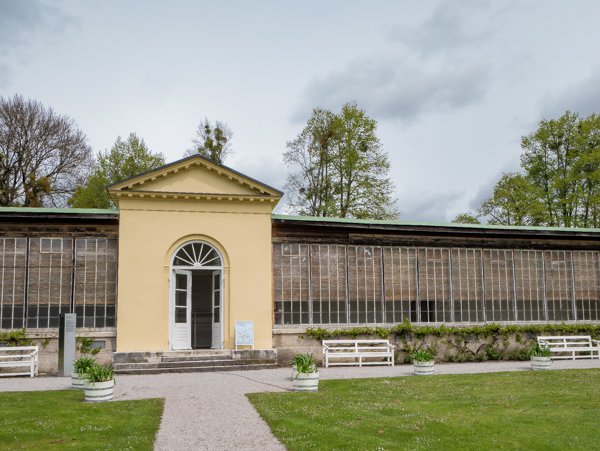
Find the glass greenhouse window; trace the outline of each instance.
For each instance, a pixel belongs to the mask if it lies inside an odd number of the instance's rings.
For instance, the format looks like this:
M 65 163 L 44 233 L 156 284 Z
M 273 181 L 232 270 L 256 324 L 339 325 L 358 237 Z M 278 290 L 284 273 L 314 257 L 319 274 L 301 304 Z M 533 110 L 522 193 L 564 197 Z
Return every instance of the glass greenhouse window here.
M 398 246 L 371 246 L 323 244 L 273 243 L 274 322 L 278 325 L 394 324 L 407 320 L 417 323 L 540 322 L 545 321 L 600 320 L 600 252 L 592 251 L 404 247 Z

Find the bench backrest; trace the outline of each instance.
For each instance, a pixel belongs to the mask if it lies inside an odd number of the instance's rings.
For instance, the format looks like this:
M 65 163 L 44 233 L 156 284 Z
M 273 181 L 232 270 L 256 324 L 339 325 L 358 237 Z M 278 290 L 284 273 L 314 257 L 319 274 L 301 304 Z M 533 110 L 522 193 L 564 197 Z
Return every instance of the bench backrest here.
M 376 345 L 389 344 L 389 340 L 323 340 L 322 343 L 323 345 L 332 346 L 338 346 L 336 345 L 345 346 L 351 345 L 354 346 L 355 344 L 362 345 Z
M 588 336 L 541 336 L 537 337 L 539 345 L 544 344 L 551 347 L 564 347 L 566 348 L 572 346 L 587 345 L 591 346 L 591 336 L 587 335 Z
M 25 352 L 29 351 L 31 353 L 37 353 L 38 351 L 38 346 L 10 346 L 6 347 L 0 347 L 0 352 L 7 352 L 11 353 L 18 352 Z
M 323 352 L 350 352 L 348 353 L 357 352 L 363 352 L 378 351 L 385 350 L 387 353 L 391 347 L 389 340 L 322 340 Z

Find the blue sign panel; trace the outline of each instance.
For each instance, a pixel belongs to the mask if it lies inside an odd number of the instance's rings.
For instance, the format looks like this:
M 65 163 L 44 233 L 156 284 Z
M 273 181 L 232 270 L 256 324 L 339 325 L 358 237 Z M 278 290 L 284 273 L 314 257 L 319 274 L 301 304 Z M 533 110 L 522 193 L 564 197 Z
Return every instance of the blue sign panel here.
M 235 341 L 236 349 L 238 345 L 239 346 L 250 346 L 254 347 L 254 328 L 252 320 L 235 320 Z

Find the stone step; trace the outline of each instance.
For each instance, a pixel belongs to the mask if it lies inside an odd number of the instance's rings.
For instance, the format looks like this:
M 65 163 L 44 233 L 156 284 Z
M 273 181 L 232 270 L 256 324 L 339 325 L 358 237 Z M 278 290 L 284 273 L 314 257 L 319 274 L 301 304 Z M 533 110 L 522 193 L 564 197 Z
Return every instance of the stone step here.
M 117 374 L 152 374 L 164 372 L 218 371 L 230 369 L 246 369 L 269 368 L 277 366 L 277 351 L 273 349 L 245 350 L 221 350 L 199 349 L 193 350 L 160 352 L 117 352 L 113 354 L 113 365 Z
M 152 368 L 156 369 L 161 368 L 175 368 L 196 367 L 219 366 L 234 366 L 262 364 L 270 364 L 275 362 L 260 360 L 243 360 L 243 361 L 228 359 L 230 360 L 216 360 L 174 361 L 151 363 L 117 363 L 113 365 L 116 370 L 142 369 L 147 368 Z
M 223 361 L 232 360 L 231 354 L 210 356 L 211 355 L 196 355 L 178 356 L 174 356 L 163 354 L 161 361 L 164 362 L 173 362 L 196 361 Z
M 213 350 L 209 349 L 194 349 L 192 350 L 170 351 L 162 353 L 163 358 L 186 358 L 190 357 L 207 358 L 232 358 L 232 350 L 224 349 Z
M 190 367 L 217 366 L 230 366 L 235 365 L 240 366 L 245 365 L 268 364 L 275 364 L 276 362 L 266 360 L 255 359 L 251 360 L 211 360 L 189 361 L 170 361 L 158 363 L 156 367 L 160 368 L 183 367 Z
M 226 366 L 222 365 L 202 366 L 182 367 L 151 368 L 125 369 L 119 369 L 115 368 L 115 374 L 135 374 L 139 375 L 144 374 L 179 373 L 200 372 L 231 371 L 249 370 L 268 369 L 277 368 L 277 365 L 273 363 L 264 363 L 260 364 L 256 364 L 230 365 Z

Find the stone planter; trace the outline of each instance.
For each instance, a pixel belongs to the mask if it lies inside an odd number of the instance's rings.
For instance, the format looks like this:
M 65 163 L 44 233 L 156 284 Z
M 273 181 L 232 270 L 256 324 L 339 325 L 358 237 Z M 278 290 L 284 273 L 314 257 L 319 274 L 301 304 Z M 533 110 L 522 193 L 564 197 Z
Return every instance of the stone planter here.
M 102 382 L 90 382 L 85 379 L 84 385 L 85 402 L 97 402 L 108 401 L 113 399 L 114 389 L 114 385 L 115 381 L 113 380 Z
M 293 379 L 293 386 L 296 391 L 318 391 L 319 373 L 317 372 L 314 373 L 295 373 Z
M 533 370 L 549 370 L 551 367 L 551 361 L 550 357 L 532 356 L 531 359 L 531 366 Z
M 71 385 L 73 389 L 83 389 L 84 387 L 84 379 L 82 379 L 76 371 L 72 371 L 71 374 Z
M 415 361 L 413 362 L 414 366 L 414 374 L 417 375 L 432 375 L 434 372 L 434 361 L 429 361 L 425 362 L 421 361 Z

